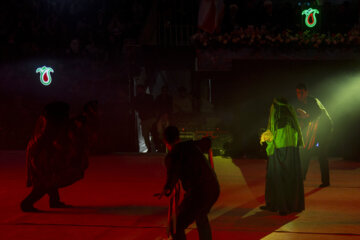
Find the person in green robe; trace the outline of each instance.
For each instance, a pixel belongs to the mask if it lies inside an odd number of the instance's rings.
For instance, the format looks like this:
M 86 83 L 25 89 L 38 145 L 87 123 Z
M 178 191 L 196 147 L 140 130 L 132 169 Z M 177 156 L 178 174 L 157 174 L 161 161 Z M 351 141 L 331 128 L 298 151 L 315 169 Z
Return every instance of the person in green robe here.
M 259 207 L 262 209 L 277 212 L 281 215 L 286 215 L 293 212 L 301 212 L 304 208 L 304 190 L 301 165 L 299 153 L 299 147 L 303 146 L 303 141 L 300 127 L 293 107 L 289 105 L 287 100 L 283 98 L 275 98 L 271 106 L 267 130 L 261 136 L 260 143 L 267 143 L 266 151 L 268 156 L 265 193 L 266 206 Z

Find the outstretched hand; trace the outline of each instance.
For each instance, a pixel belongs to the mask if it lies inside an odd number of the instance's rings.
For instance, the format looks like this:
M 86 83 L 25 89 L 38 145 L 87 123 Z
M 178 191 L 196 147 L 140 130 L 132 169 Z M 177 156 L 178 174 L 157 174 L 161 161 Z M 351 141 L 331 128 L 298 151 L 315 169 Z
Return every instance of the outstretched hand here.
M 160 200 L 165 194 L 165 196 L 169 196 L 169 195 L 168 191 L 164 189 L 163 191 L 159 193 L 155 193 L 153 196 L 158 198 Z
M 158 198 L 159 200 L 163 197 L 164 193 L 165 192 L 160 192 L 162 193 L 155 193 L 153 196 Z
M 308 118 L 309 116 L 309 114 L 304 110 L 300 108 L 299 108 L 296 110 L 297 112 L 298 117 L 304 119 L 304 118 Z

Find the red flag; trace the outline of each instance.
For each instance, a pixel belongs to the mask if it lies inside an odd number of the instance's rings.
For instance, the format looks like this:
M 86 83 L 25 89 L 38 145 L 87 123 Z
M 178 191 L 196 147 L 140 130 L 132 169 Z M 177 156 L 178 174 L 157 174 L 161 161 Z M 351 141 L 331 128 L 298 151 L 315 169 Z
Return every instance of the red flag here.
M 204 31 L 209 33 L 213 33 L 215 30 L 219 29 L 222 19 L 224 10 L 224 5 L 223 0 L 201 0 L 200 5 L 198 19 L 198 27 Z

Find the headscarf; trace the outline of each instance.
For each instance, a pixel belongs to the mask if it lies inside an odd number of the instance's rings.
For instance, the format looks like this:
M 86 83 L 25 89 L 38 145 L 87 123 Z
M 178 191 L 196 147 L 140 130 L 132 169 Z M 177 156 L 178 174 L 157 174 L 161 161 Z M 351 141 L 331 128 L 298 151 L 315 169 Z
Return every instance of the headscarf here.
M 272 141 L 277 129 L 281 128 L 288 124 L 298 133 L 299 138 L 298 146 L 303 146 L 303 140 L 300 126 L 297 119 L 296 113 L 292 106 L 289 104 L 285 98 L 274 98 L 273 102 L 270 109 L 270 113 L 268 123 L 267 130 L 263 133 L 261 141 L 265 140 L 270 142 Z

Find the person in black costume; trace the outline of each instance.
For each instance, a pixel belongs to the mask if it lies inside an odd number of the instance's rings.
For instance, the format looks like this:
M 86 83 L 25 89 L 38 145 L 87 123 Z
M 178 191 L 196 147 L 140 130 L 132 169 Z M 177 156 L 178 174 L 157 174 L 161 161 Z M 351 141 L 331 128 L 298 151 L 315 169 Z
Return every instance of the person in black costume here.
M 322 184 L 318 187 L 326 187 L 330 185 L 329 168 L 329 164 L 327 156 L 328 149 L 331 142 L 331 136 L 333 132 L 333 121 L 325 108 L 322 104 L 319 99 L 308 96 L 308 91 L 306 85 L 302 83 L 299 83 L 296 88 L 297 99 L 298 99 L 296 106 L 297 115 L 302 129 L 302 134 L 304 138 L 304 146 L 301 150 L 301 156 L 303 173 L 303 177 L 305 180 L 308 169 L 310 160 L 313 156 L 317 156 L 320 164 Z
M 183 188 L 185 192 L 183 200 L 177 208 L 176 224 L 176 230 L 170 223 L 170 229 L 173 239 L 180 240 L 186 239 L 185 230 L 194 220 L 197 226 L 200 240 L 205 240 L 212 239 L 211 228 L 207 215 L 214 204 L 217 200 L 220 193 L 220 187 L 216 175 L 209 162 L 204 155 L 203 152 L 210 148 L 209 141 L 205 140 L 201 141 L 190 141 L 180 142 L 179 137 L 179 131 L 175 126 L 170 126 L 165 129 L 165 139 L 169 152 L 165 159 L 165 163 L 167 170 L 167 178 L 166 183 L 160 196 L 164 195 L 169 196 L 180 179 Z

